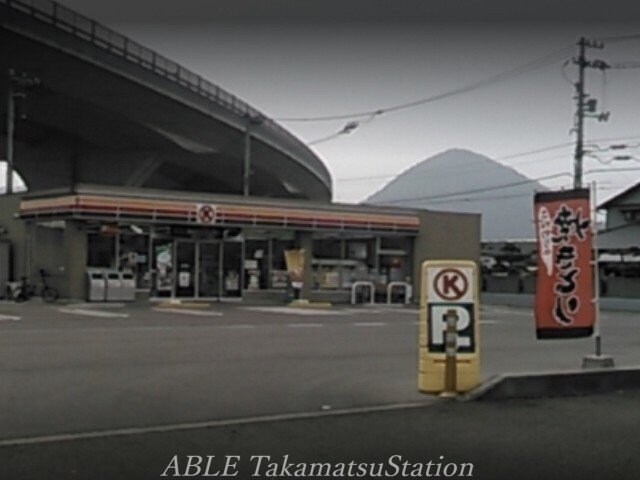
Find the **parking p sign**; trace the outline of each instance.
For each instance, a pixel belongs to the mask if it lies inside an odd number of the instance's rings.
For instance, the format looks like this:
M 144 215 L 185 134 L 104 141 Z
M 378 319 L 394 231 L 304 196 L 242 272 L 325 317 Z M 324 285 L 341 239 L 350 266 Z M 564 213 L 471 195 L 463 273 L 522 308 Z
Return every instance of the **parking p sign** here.
M 455 312 L 457 336 L 457 386 L 460 391 L 466 391 L 475 387 L 479 382 L 479 350 L 478 343 L 479 337 L 478 318 L 479 314 L 478 295 L 477 267 L 475 262 L 458 260 L 448 261 L 427 261 L 422 264 L 422 287 L 420 307 L 420 331 L 419 348 L 420 352 L 419 379 L 419 387 L 422 392 L 439 392 L 444 390 L 445 336 L 447 313 Z

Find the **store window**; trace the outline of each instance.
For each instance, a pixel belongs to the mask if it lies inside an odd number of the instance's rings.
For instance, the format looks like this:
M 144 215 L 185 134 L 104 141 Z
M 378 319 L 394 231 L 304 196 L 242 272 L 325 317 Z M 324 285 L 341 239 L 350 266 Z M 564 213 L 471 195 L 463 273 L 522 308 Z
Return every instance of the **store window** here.
M 243 242 L 237 241 L 233 242 L 225 242 L 223 245 L 223 278 L 222 293 L 223 297 L 241 297 L 242 293 L 241 286 L 241 272 L 243 248 Z
M 274 239 L 272 241 L 272 265 L 270 279 L 270 288 L 275 289 L 286 289 L 288 282 L 288 275 L 285 257 L 285 251 L 290 250 L 295 248 L 295 244 L 294 240 Z
M 412 257 L 411 258 L 412 246 L 411 239 L 402 237 L 384 237 L 380 239 L 380 247 L 378 251 L 380 273 L 386 283 L 393 282 L 406 282 L 411 283 L 411 279 Z
M 343 278 L 348 266 L 349 261 L 345 260 L 345 244 L 344 240 L 340 238 L 325 237 L 315 238 L 313 244 L 313 256 L 312 265 L 313 271 L 314 289 L 329 290 L 334 290 L 342 288 L 343 284 Z
M 87 266 L 93 268 L 116 268 L 116 235 L 106 235 L 102 233 L 89 233 L 87 237 L 88 244 L 87 255 Z
M 260 290 L 269 288 L 269 240 L 245 240 L 244 272 L 244 288 L 247 290 Z
M 120 270 L 133 272 L 136 282 L 136 287 L 142 289 L 149 289 L 151 286 L 149 262 L 149 234 L 130 232 L 123 232 L 120 234 L 119 257 L 119 264 Z
M 346 254 L 346 269 L 343 278 L 343 288 L 350 288 L 355 281 L 371 281 L 378 284 L 377 271 L 378 267 L 376 246 L 378 241 L 372 237 L 367 238 L 363 237 L 361 238 L 353 238 L 346 240 L 346 246 L 345 250 Z

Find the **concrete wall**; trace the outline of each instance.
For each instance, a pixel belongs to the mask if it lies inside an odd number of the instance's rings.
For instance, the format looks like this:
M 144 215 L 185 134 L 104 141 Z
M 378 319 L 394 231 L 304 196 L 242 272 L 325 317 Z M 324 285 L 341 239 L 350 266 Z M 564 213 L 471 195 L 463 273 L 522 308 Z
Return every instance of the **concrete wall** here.
M 24 222 L 16 218 L 15 215 L 19 208 L 20 200 L 24 194 L 16 194 L 12 195 L 0 195 L 0 227 L 7 232 L 1 237 L 11 243 L 12 267 L 9 276 L 11 280 L 15 280 L 27 274 L 26 254 L 27 250 L 27 242 L 26 227 Z
M 500 277 L 485 275 L 482 281 L 482 291 L 487 293 L 504 294 L 535 294 L 535 284 L 536 280 L 535 276 L 531 276 L 522 278 L 518 276 L 512 275 L 504 277 Z M 640 278 L 614 277 L 609 276 L 605 278 L 601 279 L 601 296 L 608 298 L 619 298 L 640 299 Z
M 39 270 L 44 269 L 50 274 L 49 283 L 59 290 L 60 297 L 85 298 L 85 274 L 87 254 L 87 243 L 86 234 L 77 222 L 57 222 L 55 227 L 39 226 L 14 217 L 19 208 L 20 200 L 24 194 L 7 195 L 0 196 L 0 226 L 8 232 L 2 238 L 10 242 L 12 255 L 10 280 L 17 280 L 24 275 L 39 286 Z
M 39 281 L 39 270 L 44 269 L 50 276 L 48 279 L 49 284 L 58 290 L 62 297 L 66 297 L 68 292 L 67 285 L 68 283 L 65 271 L 64 248 L 64 226 L 61 228 L 51 228 L 32 224 L 28 226 L 29 238 L 30 271 L 31 277 L 34 281 Z
M 87 235 L 78 221 L 66 221 L 54 227 L 37 226 L 33 225 L 29 226 L 30 235 L 31 275 L 32 280 L 39 282 L 39 269 L 45 269 L 50 276 L 48 280 L 51 286 L 57 288 L 62 298 L 85 299 L 85 276 L 87 257 Z
M 74 221 L 67 221 L 64 233 L 64 247 L 65 275 L 68 277 L 67 288 L 63 296 L 75 299 L 85 299 L 86 281 L 85 277 L 86 273 L 87 253 L 88 244 L 86 231 L 82 227 L 81 223 Z
M 421 268 L 422 263 L 427 260 L 470 260 L 479 263 L 480 259 L 480 233 L 481 217 L 477 214 L 467 214 L 444 212 L 423 211 L 419 213 L 420 219 L 420 228 L 419 233 L 414 242 L 413 275 L 414 283 L 415 301 L 419 301 L 419 293 L 422 287 Z
M 515 275 L 505 276 L 496 276 L 488 275 L 483 278 L 483 290 L 488 292 L 507 293 L 521 293 L 521 284 L 520 277 Z
M 535 296 L 530 294 L 505 294 L 484 292 L 481 296 L 481 303 L 487 305 L 497 305 L 524 308 L 533 308 Z M 600 299 L 601 309 L 605 311 L 613 311 L 640 312 L 640 299 L 636 298 L 605 298 Z
M 611 277 L 607 277 L 604 281 L 605 285 L 604 294 L 607 297 L 633 298 L 637 299 L 640 298 L 640 278 Z

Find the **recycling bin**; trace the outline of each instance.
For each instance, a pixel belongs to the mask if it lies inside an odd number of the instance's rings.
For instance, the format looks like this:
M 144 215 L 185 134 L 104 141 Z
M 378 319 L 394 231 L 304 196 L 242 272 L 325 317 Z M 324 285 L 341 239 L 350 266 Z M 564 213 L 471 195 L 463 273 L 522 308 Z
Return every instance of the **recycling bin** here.
M 121 279 L 120 274 L 117 270 L 108 270 L 105 272 L 106 282 L 106 302 L 121 301 L 123 300 L 122 283 Z
M 91 302 L 102 302 L 106 301 L 106 279 L 103 270 L 91 269 L 86 271 L 86 278 L 87 286 L 86 290 L 87 294 L 87 300 Z
M 134 301 L 136 297 L 136 284 L 135 277 L 133 273 L 129 271 L 125 271 L 120 273 L 121 291 L 121 300 L 126 301 Z

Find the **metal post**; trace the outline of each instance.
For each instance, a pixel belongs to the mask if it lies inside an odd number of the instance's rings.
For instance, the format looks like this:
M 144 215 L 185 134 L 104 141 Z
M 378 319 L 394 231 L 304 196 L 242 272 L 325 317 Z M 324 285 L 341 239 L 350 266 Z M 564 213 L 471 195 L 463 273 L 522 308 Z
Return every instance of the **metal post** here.
M 602 355 L 602 348 L 600 322 L 600 277 L 599 260 L 597 224 L 597 186 L 596 182 L 592 182 L 591 186 L 592 214 L 593 247 L 594 277 L 594 296 L 593 300 L 594 306 L 594 328 L 595 354 L 583 357 L 583 368 L 609 368 L 614 367 L 614 361 L 612 357 L 607 355 Z
M 243 175 L 243 196 L 248 197 L 250 194 L 250 172 L 251 164 L 250 160 L 251 154 L 251 134 L 250 130 L 251 126 L 251 122 L 247 121 L 245 132 L 244 146 L 245 146 L 244 152 Z
M 452 398 L 457 396 L 457 336 L 458 338 L 457 329 L 458 316 L 455 309 L 448 309 L 444 316 L 446 324 L 445 337 L 445 387 L 440 396 L 445 397 Z
M 14 160 L 14 139 L 15 117 L 15 99 L 13 87 L 13 71 L 9 70 L 7 116 L 7 133 L 6 156 L 6 167 L 5 194 L 13 194 L 13 182 Z
M 594 259 L 594 280 L 595 284 L 594 299 L 594 327 L 595 349 L 595 355 L 599 357 L 602 355 L 601 346 L 600 315 L 600 281 L 599 260 L 598 239 L 597 216 L 597 185 L 595 181 L 591 184 L 592 198 L 592 205 L 593 215 L 592 215 Z

